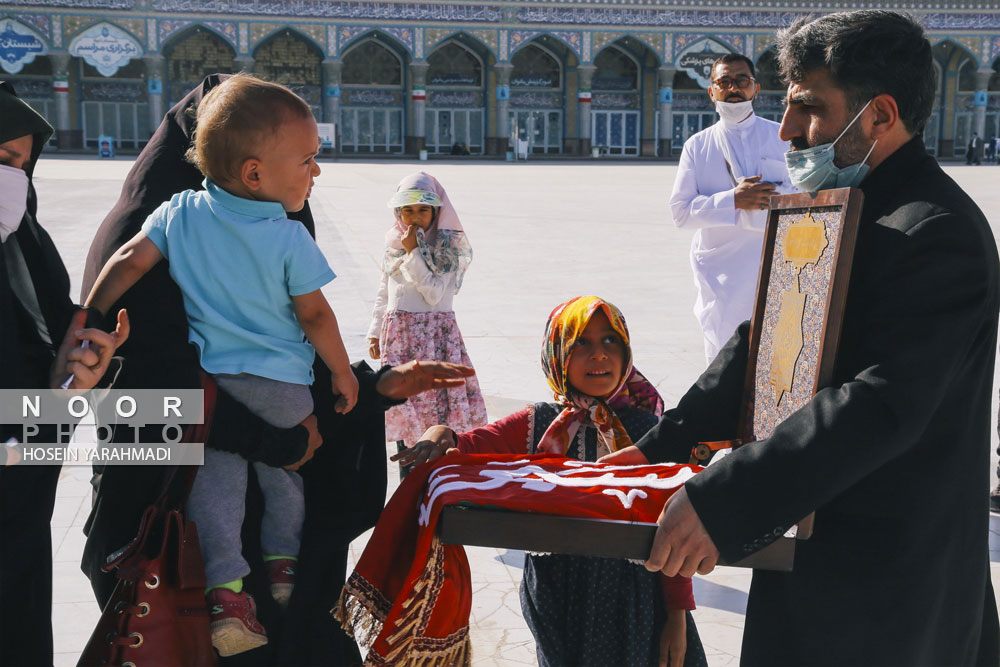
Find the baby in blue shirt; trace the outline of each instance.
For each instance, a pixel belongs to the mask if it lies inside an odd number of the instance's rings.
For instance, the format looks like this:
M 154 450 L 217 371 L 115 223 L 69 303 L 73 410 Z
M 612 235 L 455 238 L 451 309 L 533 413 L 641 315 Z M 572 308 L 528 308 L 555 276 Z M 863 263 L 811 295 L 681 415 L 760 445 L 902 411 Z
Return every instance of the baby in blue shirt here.
M 311 108 L 288 88 L 238 74 L 212 90 L 199 105 L 194 143 L 187 155 L 206 177 L 205 190 L 179 192 L 150 215 L 141 228 L 105 265 L 86 303 L 104 312 L 161 259 L 168 258 L 170 274 L 182 291 L 191 342 L 197 347 L 202 367 L 214 376 L 220 387 L 272 425 L 287 429 L 303 421 L 314 411 L 310 389 L 315 351 L 331 371 L 337 412 L 352 410 L 359 391 L 333 311 L 319 288 L 335 278 L 318 246 L 301 223 L 287 219 L 286 212 L 301 211 L 320 170 L 315 160 L 320 144 Z M 188 516 L 197 523 L 205 567 L 213 644 L 223 657 L 267 644 L 266 632 L 256 618 L 254 601 L 241 587 L 250 567 L 242 556 L 241 533 L 249 463 L 237 454 L 206 448 L 204 467 L 199 471 L 188 501 Z M 253 466 L 266 502 L 261 539 L 273 597 L 284 607 L 291 594 L 304 514 L 303 484 L 298 473 L 254 462 Z

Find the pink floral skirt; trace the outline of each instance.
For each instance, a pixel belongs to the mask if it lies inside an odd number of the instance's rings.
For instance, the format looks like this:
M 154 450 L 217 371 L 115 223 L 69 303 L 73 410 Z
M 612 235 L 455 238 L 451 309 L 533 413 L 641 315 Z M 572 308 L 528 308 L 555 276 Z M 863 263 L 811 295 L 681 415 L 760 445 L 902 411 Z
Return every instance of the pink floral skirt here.
M 444 361 L 472 366 L 453 312 L 414 313 L 403 311 L 390 311 L 384 316 L 380 337 L 381 360 L 383 365 L 396 365 L 412 360 Z M 461 387 L 427 391 L 409 399 L 406 403 L 389 409 L 386 413 L 386 438 L 390 441 L 403 440 L 408 447 L 414 445 L 428 427 L 443 423 L 459 433 L 487 424 L 487 412 L 477 377 L 472 375 Z

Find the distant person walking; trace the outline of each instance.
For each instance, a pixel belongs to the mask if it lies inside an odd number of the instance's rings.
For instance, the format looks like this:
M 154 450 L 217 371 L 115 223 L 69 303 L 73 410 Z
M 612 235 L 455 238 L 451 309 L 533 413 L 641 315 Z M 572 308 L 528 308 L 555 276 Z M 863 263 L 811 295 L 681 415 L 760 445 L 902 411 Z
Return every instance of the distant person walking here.
M 967 146 L 966 160 L 966 164 L 969 165 L 973 164 L 977 165 L 981 165 L 980 150 L 982 145 L 982 141 L 978 136 L 978 134 L 974 132 Z

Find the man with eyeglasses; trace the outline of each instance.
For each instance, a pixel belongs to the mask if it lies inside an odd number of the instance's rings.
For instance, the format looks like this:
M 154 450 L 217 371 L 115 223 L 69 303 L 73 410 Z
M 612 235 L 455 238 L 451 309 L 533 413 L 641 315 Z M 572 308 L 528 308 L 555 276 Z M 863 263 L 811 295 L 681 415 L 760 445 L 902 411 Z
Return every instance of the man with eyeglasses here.
M 680 228 L 695 230 L 691 251 L 691 261 L 698 293 L 694 311 L 703 329 L 707 362 L 711 362 L 739 324 L 751 316 L 770 195 L 795 191 L 789 184 L 784 157 L 790 146 L 778 137 L 778 123 L 761 118 L 753 112 L 753 101 L 760 91 L 751 59 L 739 54 L 725 54 L 712 64 L 708 94 L 716 106 L 721 121 L 689 138 L 684 145 L 669 203 L 674 222 Z

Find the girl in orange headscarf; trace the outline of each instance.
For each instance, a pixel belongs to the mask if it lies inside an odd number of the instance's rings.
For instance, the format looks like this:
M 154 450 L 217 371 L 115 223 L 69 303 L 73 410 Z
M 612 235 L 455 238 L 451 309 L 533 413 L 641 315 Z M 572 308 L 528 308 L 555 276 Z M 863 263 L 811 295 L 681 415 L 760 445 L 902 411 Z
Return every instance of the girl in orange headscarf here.
M 555 401 L 538 403 L 486 426 L 459 434 L 445 425 L 429 428 L 415 448 L 394 458 L 419 463 L 441 455 L 452 447 L 464 453 L 520 453 L 553 452 L 589 462 L 630 445 L 652 427 L 663 410 L 663 401 L 655 389 L 633 366 L 627 326 L 617 307 L 595 296 L 582 296 L 558 305 L 549 316 L 540 360 Z M 523 615 L 535 638 L 540 667 L 570 665 L 647 667 L 665 663 L 671 667 L 708 665 L 689 610 L 694 608 L 690 578 L 667 578 L 626 560 L 576 556 L 527 554 L 520 596 Z

